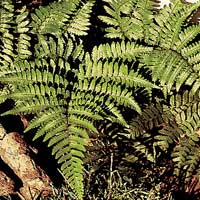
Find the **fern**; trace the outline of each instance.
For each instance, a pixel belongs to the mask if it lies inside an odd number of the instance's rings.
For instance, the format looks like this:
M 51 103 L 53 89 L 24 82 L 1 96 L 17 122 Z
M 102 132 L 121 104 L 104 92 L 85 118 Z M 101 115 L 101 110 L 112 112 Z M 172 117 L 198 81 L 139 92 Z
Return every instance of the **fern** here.
M 150 105 L 146 108 L 145 108 L 141 114 L 141 115 L 136 118 L 131 120 L 130 125 L 130 127 L 119 133 L 118 134 L 126 137 L 133 143 L 132 147 L 135 151 L 136 155 L 133 155 L 139 159 L 143 158 L 144 157 L 149 161 L 153 163 L 156 163 L 159 158 L 159 153 L 156 149 L 157 146 L 163 147 L 163 149 L 168 150 L 169 144 L 166 148 L 165 141 L 166 143 L 166 138 L 162 138 L 162 136 L 157 134 L 158 130 L 161 129 L 167 125 L 170 121 L 173 116 L 173 115 L 167 112 L 164 112 L 162 105 L 163 104 L 157 103 L 154 105 Z
M 35 140 L 42 137 L 43 141 L 48 141 L 48 146 L 52 148 L 52 153 L 55 157 L 61 166 L 61 170 L 78 199 L 82 199 L 84 194 L 83 179 L 83 162 L 85 147 L 89 139 L 89 133 L 93 132 L 97 135 L 97 130 L 94 125 L 94 122 L 106 119 L 111 122 L 120 124 L 125 127 L 129 127 L 124 117 L 123 108 L 129 108 L 139 113 L 141 109 L 134 97 L 134 88 L 141 88 L 146 89 L 150 93 L 153 88 L 158 88 L 137 72 L 132 71 L 129 63 L 135 61 L 140 56 L 151 51 L 151 48 L 146 48 L 133 43 L 114 43 L 106 45 L 108 56 L 104 56 L 100 48 L 105 46 L 94 47 L 92 53 L 84 51 L 83 36 L 87 35 L 90 23 L 89 21 L 94 1 L 88 1 L 84 3 L 79 1 L 62 1 L 51 3 L 47 6 L 40 7 L 31 14 L 28 13 L 25 7 L 16 12 L 10 1 L 11 10 L 14 16 L 13 22 L 10 26 L 12 29 L 9 42 L 11 46 L 9 53 L 10 62 L 5 63 L 6 59 L 2 58 L 2 67 L 0 80 L 2 84 L 8 85 L 12 84 L 14 86 L 7 92 L 2 92 L 0 96 L 1 103 L 6 99 L 13 99 L 15 102 L 15 107 L 1 115 L 14 114 L 34 114 L 34 116 L 25 132 L 36 128 L 37 130 L 33 138 Z M 123 60 L 130 60 L 127 64 L 117 60 L 121 55 L 123 51 Z M 0 48 L 5 51 L 4 42 Z M 113 61 L 109 60 L 110 57 L 114 57 Z M 14 47 L 17 47 L 15 52 Z
M 192 86 L 193 93 L 198 90 L 198 75 L 195 70 L 198 62 L 198 53 L 196 52 L 191 59 L 190 55 L 186 56 L 183 52 L 188 52 L 190 45 L 198 48 L 195 43 L 195 38 L 197 38 L 199 33 L 199 25 L 191 25 L 188 27 L 184 26 L 187 19 L 192 13 L 194 11 L 198 8 L 200 4 L 198 3 L 190 5 L 184 4 L 179 1 L 175 1 L 171 7 L 166 7 L 161 10 L 155 17 L 155 22 L 150 23 L 150 34 L 148 37 L 147 43 L 150 45 L 157 45 L 160 47 L 153 50 L 143 61 L 146 66 L 152 71 L 153 80 L 155 81 L 159 80 L 159 81 L 164 88 L 165 92 L 169 92 L 175 83 L 176 90 L 179 91 L 180 87 L 184 84 Z M 158 56 L 161 59 L 157 59 Z M 162 70 L 162 74 L 160 73 Z
M 1 30 L 0 28 L 1 34 L 1 66 L 11 63 L 14 55 L 13 50 L 13 41 L 14 37 L 9 31 L 9 29 L 12 29 L 12 25 L 14 17 L 14 7 L 11 3 L 11 1 L 6 1 L 8 2 L 3 1 L 1 5 Z
M 173 1 L 171 6 L 165 7 L 159 11 L 154 10 L 158 4 L 150 0 L 140 1 L 118 0 L 104 1 L 105 15 L 101 14 L 98 18 L 105 23 L 105 38 L 97 43 L 93 44 L 91 48 L 86 45 L 91 36 L 94 26 L 99 30 L 90 20 L 97 1 L 64 0 L 50 3 L 46 6 L 42 6 L 30 13 L 25 6 L 17 10 L 12 2 L 4 0 L 1 6 L 2 18 L 0 25 L 0 66 L 0 81 L 3 87 L 0 93 L 0 102 L 10 99 L 14 100 L 15 104 L 14 108 L 2 114 L 35 114 L 25 132 L 36 129 L 34 140 L 40 138 L 52 148 L 52 152 L 60 166 L 62 172 L 78 199 L 83 199 L 84 195 L 83 174 L 84 156 L 90 133 L 99 134 L 95 124 L 105 122 L 119 126 L 123 131 L 117 135 L 128 136 L 132 142 L 132 146 L 138 156 L 145 155 L 150 162 L 156 163 L 159 156 L 157 149 L 167 152 L 171 148 L 178 175 L 184 169 L 183 165 L 187 166 L 188 172 L 197 170 L 198 164 L 198 143 L 199 139 L 196 133 L 199 127 L 199 95 L 198 91 L 200 83 L 199 78 L 199 44 L 198 40 L 199 26 L 188 24 L 187 20 L 195 10 L 199 7 L 200 3 L 190 5 L 184 4 L 179 0 Z M 185 89 L 181 86 L 191 86 L 191 92 L 180 93 Z M 131 123 L 127 118 L 127 110 L 134 118 Z M 153 104 L 155 93 L 159 101 Z M 164 93 L 164 97 L 160 95 L 159 88 Z M 149 105 L 144 110 L 144 102 Z M 192 153 L 188 154 L 188 148 Z
M 166 153 L 170 153 L 171 156 L 174 163 L 174 174 L 187 183 L 190 181 L 193 174 L 199 174 L 199 121 L 200 117 L 199 112 L 199 93 L 192 94 L 194 92 L 185 90 L 183 94 L 179 94 L 171 95 L 169 103 L 163 102 L 158 103 L 155 105 L 150 105 L 143 111 L 141 115 L 131 121 L 130 128 L 117 134 L 127 137 L 133 142 L 132 148 L 135 149 L 136 154 L 135 156 L 141 159 L 141 156 L 146 158 L 152 162 L 156 162 L 159 158 L 160 154 Z
M 146 47 L 142 45 L 139 45 L 134 42 L 129 42 L 131 41 L 125 42 L 123 39 L 121 43 L 117 42 L 113 42 L 110 44 L 102 44 L 98 46 L 95 46 L 92 51 L 92 56 L 93 62 L 102 58 L 104 59 L 108 59 L 110 58 L 115 59 L 119 58 L 123 60 L 127 60 L 130 61 L 134 60 L 144 54 L 147 53 L 151 52 L 153 49 L 150 47 Z
M 132 9 L 132 5 L 131 1 L 121 0 L 119 1 L 111 1 L 109 2 L 109 6 L 104 6 L 104 7 L 106 11 L 110 16 L 99 16 L 100 19 L 109 25 L 111 25 L 111 27 L 106 28 L 106 30 L 108 33 L 107 32 L 106 37 L 111 38 L 119 38 L 124 39 L 125 37 L 129 38 L 133 38 L 136 36 L 130 31 L 133 29 L 134 25 L 138 25 L 137 24 L 132 22 L 130 17 Z M 140 28 L 139 26 L 136 28 L 135 29 L 139 36 L 140 31 Z M 122 14 L 128 15 L 122 18 Z
M 73 12 L 74 16 L 73 15 L 72 19 L 69 24 L 66 25 L 66 28 L 63 29 L 67 31 L 67 32 L 72 34 L 81 36 L 83 35 L 87 35 L 87 31 L 90 29 L 88 28 L 90 24 L 89 20 L 91 11 L 94 4 L 94 1 L 88 1 L 79 9 L 74 13 Z
M 199 6 L 199 3 L 193 4 L 184 4 L 178 0 L 172 2 L 171 6 L 165 7 L 159 11 L 153 11 L 157 7 L 157 3 L 150 0 L 143 2 L 137 2 L 130 3 L 130 1 L 109 1 L 107 6 L 104 7 L 109 16 L 100 16 L 100 19 L 111 27 L 105 29 L 106 33 L 106 37 L 132 40 L 138 42 L 143 39 L 146 43 L 145 48 L 152 48 L 150 52 L 141 57 L 141 67 L 149 69 L 152 74 L 153 81 L 163 87 L 164 94 L 166 94 L 172 90 L 174 86 L 177 91 L 179 91 L 180 87 L 185 84 L 191 86 L 194 93 L 199 89 L 199 76 L 197 72 L 199 65 L 199 45 L 195 43 L 195 38 L 197 38 L 199 33 L 199 25 L 194 25 L 184 26 L 187 24 L 187 20 Z M 189 54 L 191 48 L 197 49 L 193 55 Z M 99 47 L 102 52 L 109 47 Z M 127 2 L 127 9 L 122 9 L 122 5 L 126 5 Z M 112 45 L 113 50 L 118 46 Z M 124 50 L 126 48 L 122 46 Z M 123 24 L 121 29 L 121 24 Z M 106 56 L 111 56 L 111 54 Z
M 185 180 L 188 181 L 190 180 L 191 174 L 194 174 L 196 170 L 197 172 L 199 167 L 198 163 L 199 157 L 198 158 L 199 146 L 199 137 L 198 133 L 199 127 L 199 94 L 192 95 L 194 94 L 186 90 L 182 95 L 178 94 L 171 97 L 170 102 L 170 107 L 164 106 L 164 110 L 171 113 L 174 117 L 175 121 L 162 129 L 159 134 L 162 134 L 155 137 L 159 140 L 158 145 L 165 150 L 169 149 L 169 145 L 174 146 L 172 153 L 173 160 L 175 163 L 175 171 L 176 175 L 184 174 Z

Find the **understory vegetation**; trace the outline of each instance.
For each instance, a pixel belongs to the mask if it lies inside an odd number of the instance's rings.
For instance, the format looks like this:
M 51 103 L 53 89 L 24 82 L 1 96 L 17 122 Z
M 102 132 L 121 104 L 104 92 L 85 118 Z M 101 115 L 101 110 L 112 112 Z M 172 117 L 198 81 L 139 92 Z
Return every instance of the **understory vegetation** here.
M 23 131 L 24 138 L 34 139 L 28 143 L 34 145 L 40 145 L 47 151 L 41 155 L 49 157 L 51 152 L 55 159 L 55 174 L 59 173 L 62 177 L 63 183 L 52 185 L 53 191 L 52 196 L 44 199 L 127 200 L 161 200 L 192 199 L 196 200 L 200 198 L 198 181 L 200 173 L 200 71 L 200 26 L 196 17 L 200 6 L 200 2 L 194 3 L 185 3 L 180 0 L 172 0 L 169 6 L 159 9 L 159 1 L 147 0 L 64 0 L 38 1 L 2 0 L 0 7 L 0 102 L 5 108 L 0 111 L 2 120 L 6 116 L 24 116 L 28 121 L 28 125 Z

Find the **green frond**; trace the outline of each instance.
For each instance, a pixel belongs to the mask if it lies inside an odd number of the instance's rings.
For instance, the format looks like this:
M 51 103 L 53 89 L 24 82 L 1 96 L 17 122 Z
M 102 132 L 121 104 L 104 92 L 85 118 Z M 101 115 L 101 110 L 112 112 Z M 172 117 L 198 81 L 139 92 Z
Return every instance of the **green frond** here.
M 59 98 L 60 95 L 63 98 L 68 98 L 69 96 L 69 92 L 65 92 L 67 91 L 63 88 L 58 87 L 57 89 L 54 87 L 50 87 L 46 85 L 38 85 L 34 84 L 36 85 L 27 85 L 23 87 L 24 86 L 19 86 L 19 87 L 14 89 L 16 90 L 12 92 L 13 93 L 3 95 L 4 94 L 0 95 L 0 99 L 6 98 L 6 95 L 8 99 L 18 100 L 22 99 L 25 101 L 30 99 L 28 98 L 33 98 L 37 97 L 37 98 L 50 96 Z
M 103 6 L 108 16 L 99 16 L 100 20 L 101 20 L 108 25 L 110 25 L 104 30 L 107 32 L 105 36 L 109 38 L 118 38 L 123 39 L 128 38 L 129 40 L 133 38 L 133 39 L 137 39 L 141 38 L 142 34 L 142 29 L 140 25 L 141 25 L 136 18 L 134 19 L 132 18 L 132 14 L 134 7 L 134 6 L 133 2 L 124 0 L 114 0 L 107 2 L 107 5 Z
M 70 115 L 69 119 L 69 123 L 72 124 L 73 124 L 80 127 L 85 128 L 89 130 L 97 133 L 98 132 L 96 128 L 94 126 L 92 122 L 91 124 L 91 121 L 80 117 L 72 114 L 73 115 Z
M 195 55 L 199 52 L 200 48 L 200 42 L 195 42 L 193 43 L 192 43 L 188 45 L 181 49 L 181 53 L 183 57 L 188 58 L 189 58 L 194 55 Z
M 162 47 L 166 49 L 168 49 L 172 48 L 177 49 L 176 43 L 177 44 L 182 45 L 186 44 L 190 40 L 195 37 L 196 32 L 195 34 L 194 28 L 189 28 L 184 31 L 182 28 L 187 19 L 192 13 L 194 11 L 198 8 L 200 4 L 199 2 L 195 4 L 185 4 L 178 0 L 169 7 L 165 7 L 154 17 L 156 22 L 157 23 L 152 23 L 149 30 L 150 34 L 147 42 L 153 44 L 158 44 Z M 185 36 L 186 41 L 182 41 L 184 33 L 188 33 L 186 37 Z M 180 44 L 181 40 L 183 43 L 184 44 Z M 189 39 L 188 35 L 191 34 Z M 193 35 L 191 31 L 192 30 Z M 181 46 L 178 47 L 181 48 Z
M 141 136 L 148 131 L 153 129 L 153 128 L 162 126 L 162 124 L 167 123 L 169 123 L 168 122 L 170 118 L 170 114 L 166 112 L 166 114 L 164 111 L 161 105 L 159 103 L 155 105 L 151 105 L 144 109 L 141 114 L 136 118 L 130 121 L 130 129 L 127 131 L 130 133 L 129 137 L 133 139 L 134 139 Z
M 95 110 L 97 111 L 101 110 L 101 107 L 93 107 L 92 105 L 92 108 L 87 106 L 79 106 L 79 104 L 77 102 L 73 104 L 72 102 L 74 101 L 70 101 L 69 103 L 69 107 L 68 112 L 71 114 L 76 114 L 82 116 L 84 116 L 89 119 L 94 120 L 101 120 L 104 118 L 97 112 L 95 112 Z
M 170 108 L 171 113 L 173 114 L 175 118 L 177 123 L 182 130 L 186 132 L 185 134 L 189 136 L 192 136 L 195 131 L 197 130 L 200 125 L 199 121 L 200 117 L 199 106 L 200 106 L 199 102 L 199 98 L 200 98 L 198 93 L 196 94 L 191 93 L 193 92 L 189 92 L 186 90 L 182 95 L 178 94 L 171 97 L 170 100 L 171 107 Z M 197 140 L 197 135 L 193 137 L 191 137 L 195 140 Z
M 180 139 L 178 144 L 175 148 L 173 153 L 172 154 L 173 160 L 175 163 L 175 174 L 178 175 L 179 175 L 184 172 L 185 180 L 186 182 L 191 180 L 191 174 L 193 174 L 199 167 L 199 145 L 191 140 L 190 138 L 184 137 Z
M 72 93 L 73 104 L 69 105 L 77 105 L 75 110 L 79 110 L 78 113 L 81 114 L 86 114 L 84 109 L 88 110 L 87 116 L 91 116 L 92 112 L 98 113 L 103 116 L 110 120 L 127 126 L 127 125 L 117 107 L 121 105 L 132 108 L 133 109 L 140 113 L 141 110 L 137 103 L 134 99 L 130 90 L 124 89 L 122 91 L 120 84 L 126 85 L 126 88 L 139 87 L 149 88 L 150 89 L 154 87 L 157 88 L 157 87 L 145 79 L 140 75 L 128 69 L 128 65 L 120 65 L 116 62 L 93 62 L 88 54 L 86 54 L 85 61 L 85 65 L 79 65 L 79 70 L 76 74 L 79 80 L 74 86 L 78 92 Z M 113 114 L 112 118 L 111 116 L 107 117 L 109 112 Z M 122 41 L 122 49 L 125 45 Z M 95 99 L 92 97 L 95 93 Z M 100 106 L 104 104 L 104 107 Z
M 84 129 L 70 125 L 66 130 L 66 131 L 54 136 L 50 141 L 49 146 L 53 145 L 53 149 L 52 153 L 55 154 L 56 159 L 58 159 L 58 163 L 61 163 L 61 169 L 63 174 L 67 179 L 70 186 L 75 191 L 77 196 L 81 199 L 83 195 L 83 176 L 82 174 L 83 162 L 82 160 L 84 156 L 85 149 L 84 145 L 86 144 L 85 139 L 87 140 L 88 136 L 86 132 Z M 81 133 L 85 132 L 84 134 Z
M 152 47 L 142 46 L 144 45 L 139 45 L 134 42 L 132 42 L 128 41 L 128 42 L 123 41 L 121 42 L 113 42 L 110 44 L 102 44 L 98 46 L 95 46 L 92 51 L 92 59 L 93 61 L 97 61 L 101 59 L 101 58 L 106 59 L 112 58 L 113 59 L 121 58 L 121 59 L 130 61 L 134 60 L 138 57 L 146 53 L 148 53 L 152 51 Z
M 76 60 L 77 59 L 82 61 L 84 57 L 85 51 L 84 53 L 83 46 L 81 39 L 80 42 L 77 44 L 76 45 L 74 51 L 72 53 L 73 60 Z
M 30 130 L 40 126 L 44 124 L 48 123 L 48 121 L 52 119 L 53 121 L 55 118 L 55 116 L 59 115 L 59 116 L 66 111 L 65 110 L 65 109 L 61 107 L 53 107 L 55 108 L 46 109 L 45 111 L 38 113 L 37 117 L 31 120 L 28 127 L 26 128 L 24 132 L 28 132 Z
M 191 56 L 188 60 L 190 64 L 194 64 L 193 65 L 198 63 L 199 65 L 200 59 L 200 53 L 196 53 L 198 54 Z
M 40 135 L 43 137 L 43 141 L 45 142 L 49 140 L 55 136 L 57 134 L 59 134 L 66 130 L 66 120 L 63 119 L 61 124 L 60 122 L 59 125 L 54 127 L 54 128 L 49 131 L 47 133 Z
M 175 47 L 174 49 L 178 50 L 176 51 L 180 51 L 182 52 L 187 51 L 187 53 L 189 49 L 187 49 L 188 47 L 187 45 L 195 38 L 196 38 L 200 31 L 200 26 L 198 25 L 193 25 L 191 26 L 190 26 L 183 30 L 179 35 L 179 40 L 177 40 L 176 44 L 175 42 Z M 194 43 L 193 43 L 190 45 L 194 47 Z M 182 47 L 183 48 L 186 47 L 183 51 Z M 192 51 L 192 55 L 194 52 L 195 51 Z
M 138 1 L 137 4 L 136 8 L 133 13 L 133 15 L 138 21 L 138 26 L 139 24 L 142 28 L 142 38 L 145 37 L 145 40 L 148 40 L 149 36 L 149 31 L 150 33 L 149 27 L 150 29 L 150 24 L 152 23 L 153 19 L 153 11 L 156 7 L 157 5 L 156 1 L 150 0 L 145 0 L 143 1 Z
M 39 113 L 36 118 L 31 121 L 29 126 L 26 130 L 26 132 L 35 127 L 40 127 L 33 138 L 34 140 L 40 137 L 44 137 L 43 141 L 48 141 L 48 147 L 53 146 L 52 152 L 55 156 L 58 161 L 61 165 L 61 170 L 64 176 L 66 177 L 70 187 L 71 187 L 80 199 L 83 195 L 83 180 L 82 169 L 84 153 L 86 150 L 84 146 L 89 139 L 88 134 L 85 130 L 85 128 L 97 132 L 96 128 L 95 128 L 91 122 L 83 118 L 79 117 L 75 115 L 70 115 L 68 120 L 67 118 L 64 107 L 53 107 L 40 112 Z
M 14 37 L 10 32 L 9 30 L 13 28 L 14 20 L 14 6 L 12 3 L 12 1 L 7 1 L 3 0 L 1 3 L 0 8 L 1 17 L 0 24 L 0 38 L 1 42 L 0 49 L 0 61 L 1 65 L 9 65 L 13 63 L 14 51 L 13 43 Z
M 66 22 L 70 19 L 70 15 L 76 10 L 76 4 L 71 1 L 62 1 L 58 2 L 50 3 L 47 7 L 42 6 L 38 9 L 36 9 L 34 13 L 33 12 L 31 16 L 32 18 L 31 26 L 33 27 L 32 32 L 36 34 L 41 34 L 56 33 L 60 33 L 66 25 Z
M 191 75 L 191 74 L 195 74 L 193 81 L 196 77 L 196 76 L 193 69 L 189 64 L 180 54 L 175 52 L 171 50 L 157 49 L 156 49 L 150 54 L 145 56 L 142 60 L 142 61 L 146 66 L 146 67 L 151 69 L 152 71 L 152 75 L 153 81 L 155 81 L 159 80 L 161 86 L 166 86 L 166 88 L 168 92 L 173 89 L 172 88 L 174 84 L 175 85 L 177 92 L 180 88 L 182 84 L 183 85 Z
M 69 113 L 74 114 L 84 115 L 89 118 L 92 119 L 97 119 L 101 120 L 103 116 L 104 117 L 110 116 L 109 115 L 109 113 L 113 115 L 114 118 L 111 119 L 117 119 L 118 123 L 123 124 L 126 126 L 127 124 L 124 119 L 120 111 L 114 103 L 112 103 L 112 98 L 111 100 L 106 97 L 105 94 L 106 93 L 103 93 L 99 95 L 98 94 L 93 92 L 92 94 L 86 93 L 86 91 L 81 92 L 73 93 L 72 98 L 73 99 L 74 97 L 74 101 L 71 101 L 69 104 Z M 117 99 L 121 97 L 116 96 L 116 100 L 121 101 Z M 120 99 L 123 101 L 123 98 Z M 138 106 L 137 104 L 136 102 L 136 106 Z M 72 109 L 70 108 L 72 105 Z M 95 93 L 95 98 L 94 96 Z
M 111 122 L 115 122 L 120 124 L 126 127 L 128 127 L 128 125 L 121 113 L 119 109 L 115 106 L 115 104 L 109 101 L 106 101 L 105 103 L 107 107 L 107 108 L 104 109 L 107 110 L 112 114 L 112 115 L 107 117 L 107 119 L 111 121 Z M 140 112 L 142 111 L 140 109 L 139 106 L 137 111 Z M 135 107 L 137 108 L 138 105 L 136 103 Z M 113 117 L 111 116 L 113 115 Z
M 69 58 L 71 56 L 72 56 L 74 60 L 79 59 L 80 57 L 80 61 L 83 53 L 84 53 L 83 48 L 82 41 L 80 40 L 76 40 L 76 38 L 69 36 L 71 35 L 66 34 L 62 35 L 58 34 L 54 35 L 39 35 L 37 36 L 38 42 L 39 43 L 35 45 L 35 51 L 37 58 L 46 58 L 50 57 L 54 60 L 58 60 L 58 62 L 63 62 Z
M 17 39 L 16 49 L 17 57 L 16 59 L 28 59 L 32 54 L 32 53 L 29 48 L 30 48 L 31 44 L 30 43 L 31 38 L 29 34 L 28 36 L 29 29 L 30 31 L 30 25 L 29 27 L 30 21 L 28 17 L 29 14 L 26 7 L 24 6 L 23 8 L 18 11 L 16 19 L 16 28 L 15 32 L 19 34 L 19 36 Z
M 50 119 L 50 116 L 48 120 L 45 124 L 45 121 L 40 127 L 36 133 L 33 138 L 33 140 L 35 140 L 44 135 L 47 133 L 49 133 L 53 132 L 55 135 L 59 133 L 55 132 L 55 129 L 62 127 L 63 127 L 64 121 L 66 124 L 66 116 L 62 113 L 55 113 Z M 38 125 L 40 125 L 39 123 Z
M 12 28 L 14 16 L 14 5 L 13 5 L 11 0 L 2 0 L 0 7 L 1 16 L 0 27 L 0 31 L 1 33 L 5 33 L 8 32 L 9 29 Z
M 13 63 L 14 55 L 13 50 L 14 52 L 13 42 L 14 38 L 13 35 L 8 32 L 4 33 L 3 33 L 1 37 L 2 44 L 1 48 L 4 50 L 1 50 L 0 59 L 1 59 L 0 61 L 1 65 L 7 65 L 7 66 Z
M 66 103 L 62 100 L 59 100 L 55 97 L 48 97 L 48 98 L 40 96 L 39 98 L 34 98 L 30 100 L 24 101 L 20 101 L 16 102 L 16 107 L 2 114 L 2 116 L 10 114 L 15 114 L 13 115 L 20 114 L 27 114 L 40 112 L 46 109 L 57 106 L 64 106 L 65 104 Z
M 87 35 L 87 30 L 88 32 L 90 24 L 89 17 L 90 19 L 90 14 L 92 11 L 92 7 L 93 7 L 95 2 L 93 1 L 89 1 L 81 5 L 81 7 L 74 12 L 73 11 L 73 16 L 71 20 L 69 21 L 68 22 L 64 28 L 64 30 L 70 33 L 75 35 L 82 36 Z
M 132 98 L 131 88 L 136 87 L 144 87 L 145 89 L 158 88 L 158 87 L 154 85 L 147 80 L 146 80 L 141 76 L 131 70 L 129 70 L 127 65 L 116 63 L 118 62 L 107 62 L 109 61 L 102 62 L 100 61 L 96 63 L 91 61 L 89 57 L 86 56 L 86 61 L 85 66 L 79 65 L 79 72 L 76 73 L 79 78 L 79 82 L 76 86 L 78 90 L 95 92 L 97 94 L 101 96 L 108 96 L 115 101 L 117 105 L 123 105 L 134 109 L 138 112 L 140 112 L 140 109 L 133 97 Z M 121 89 L 122 84 L 126 85 L 126 89 Z
M 28 17 L 29 14 L 25 7 L 21 8 L 16 11 L 12 3 L 8 1 L 6 4 L 3 0 L 2 7 L 6 6 L 6 8 L 1 8 L 1 19 L 0 26 L 2 26 L 0 32 L 3 34 L 0 36 L 2 43 L 1 62 L 3 65 L 8 64 L 13 64 L 14 60 L 25 59 L 29 58 L 32 54 L 29 48 L 31 46 L 30 42 L 31 38 L 29 33 L 30 27 L 29 28 L 30 21 Z M 6 23 L 8 27 L 4 27 L 4 23 Z
M 173 6 L 164 7 L 159 13 L 155 15 L 155 22 L 152 22 L 149 28 L 150 35 L 148 40 L 145 41 L 151 45 L 157 45 L 160 47 L 153 50 L 145 59 L 145 65 L 152 70 L 152 77 L 154 81 L 158 80 L 164 88 L 164 93 L 171 91 L 174 85 L 178 92 L 180 88 L 183 84 L 187 85 L 192 86 L 192 91 L 195 92 L 199 89 L 199 75 L 198 71 L 199 57 L 199 47 L 198 42 L 195 41 L 197 38 L 200 30 L 198 25 L 193 25 L 185 26 L 187 18 L 200 6 L 200 2 L 193 4 L 185 4 L 178 0 L 171 5 Z M 152 59 L 157 61 L 152 66 Z
M 160 134 L 155 136 L 156 141 L 155 144 L 155 145 L 160 147 L 163 151 L 167 152 L 170 147 L 171 149 L 171 145 L 172 146 L 178 141 L 180 137 L 184 135 L 184 133 L 178 126 L 174 120 L 170 120 L 166 127 L 165 125 L 164 128 L 159 131 Z
M 94 4 L 94 2 L 93 1 L 89 1 L 85 3 L 78 3 L 74 1 L 59 1 L 61 2 L 57 2 L 51 3 L 45 7 L 41 7 L 35 11 L 36 12 L 31 15 L 33 20 L 31 24 L 33 28 L 33 32 L 37 34 L 49 34 L 47 33 L 57 34 L 63 32 L 72 34 L 80 36 L 86 35 L 87 33 L 88 27 L 90 24 L 89 20 L 91 11 Z

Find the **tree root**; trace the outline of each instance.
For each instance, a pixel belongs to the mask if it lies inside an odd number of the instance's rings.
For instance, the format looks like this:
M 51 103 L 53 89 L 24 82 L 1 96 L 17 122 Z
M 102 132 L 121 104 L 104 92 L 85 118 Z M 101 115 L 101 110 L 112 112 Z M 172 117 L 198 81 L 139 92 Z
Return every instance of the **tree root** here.
M 5 131 L 1 131 L 4 127 L 0 127 L 0 154 L 1 159 L 6 163 L 21 180 L 23 185 L 19 190 L 20 194 L 27 200 L 31 200 L 37 196 L 41 194 L 44 196 L 48 196 L 52 191 L 50 178 L 47 175 L 34 161 L 30 156 L 31 151 L 25 142 L 20 134 L 16 132 L 12 132 L 5 135 Z M 8 195 L 14 192 L 14 183 L 7 175 L 0 171 L 0 196 Z

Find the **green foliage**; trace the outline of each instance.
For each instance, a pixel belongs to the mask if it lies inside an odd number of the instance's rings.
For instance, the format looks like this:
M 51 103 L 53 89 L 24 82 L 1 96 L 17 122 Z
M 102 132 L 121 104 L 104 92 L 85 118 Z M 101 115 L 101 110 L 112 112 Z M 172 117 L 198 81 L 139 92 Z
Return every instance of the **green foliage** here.
M 156 165 L 162 153 L 170 153 L 174 162 L 175 173 L 179 176 L 184 173 L 186 179 L 195 172 L 199 174 L 198 166 L 199 138 L 197 134 L 199 129 L 199 86 L 200 46 L 198 41 L 200 26 L 188 23 L 188 19 L 199 8 L 200 3 L 192 4 L 185 4 L 178 0 L 173 0 L 171 6 L 165 7 L 160 11 L 156 10 L 158 3 L 150 0 L 141 1 L 137 0 L 104 0 L 102 5 L 93 0 L 70 0 L 55 1 L 31 11 L 25 6 L 18 7 L 11 1 L 3 0 L 0 9 L 1 14 L 0 29 L 0 81 L 2 85 L 0 96 L 0 103 L 10 98 L 15 102 L 15 106 L 1 115 L 15 114 L 33 114 L 34 116 L 25 132 L 36 129 L 33 139 L 42 138 L 43 142 L 47 142 L 52 151 L 69 186 L 73 191 L 78 199 L 84 199 L 84 158 L 93 135 L 99 136 L 102 132 L 123 141 L 124 137 L 128 140 L 134 156 L 127 150 L 124 160 L 133 163 L 144 158 L 152 165 Z M 99 123 L 103 125 L 108 124 L 109 133 L 96 127 Z M 95 32 L 99 32 L 105 36 L 99 41 Z M 97 9 L 101 9 L 100 15 L 96 17 Z M 184 87 L 188 87 L 192 91 L 187 91 Z
M 94 1 L 88 1 L 84 3 L 76 1 L 72 2 L 61 1 L 51 3 L 45 7 L 40 7 L 30 14 L 25 7 L 16 10 L 11 1 L 7 2 L 9 9 L 5 12 L 13 19 L 9 19 L 12 23 L 5 22 L 8 28 L 2 29 L 2 42 L 1 46 L 2 54 L 1 82 L 7 88 L 9 84 L 12 84 L 13 89 L 6 92 L 1 92 L 1 103 L 6 99 L 11 99 L 15 101 L 15 107 L 2 115 L 13 114 L 34 114 L 35 116 L 31 121 L 29 126 L 25 132 L 37 127 L 37 132 L 35 133 L 34 140 L 42 137 L 44 141 L 48 141 L 48 146 L 52 148 L 52 153 L 61 165 L 61 170 L 79 200 L 83 198 L 83 162 L 85 147 L 89 139 L 88 133 L 97 131 L 93 124 L 96 121 L 104 119 L 129 127 L 123 116 L 122 110 L 123 106 L 132 109 L 140 113 L 141 109 L 137 102 L 133 96 L 134 92 L 133 88 L 143 87 L 150 91 L 155 86 L 139 74 L 133 71 L 129 65 L 118 60 L 109 61 L 108 57 L 100 56 L 94 59 L 90 57 L 91 52 L 85 52 L 81 37 L 87 35 L 88 26 L 90 25 L 89 18 Z M 135 50 L 136 54 L 132 53 L 131 61 L 141 54 L 148 52 L 150 48 L 143 48 L 133 43 L 127 43 L 127 51 Z M 120 48 L 117 42 L 115 48 L 110 49 L 110 53 L 116 54 L 117 50 L 123 49 L 124 42 Z M 101 56 L 101 48 L 96 47 L 97 50 Z M 93 50 L 92 55 L 96 54 Z M 7 37 L 6 41 L 3 40 Z
M 128 129 L 121 134 L 133 140 L 133 147 L 135 150 L 135 152 L 140 152 L 140 154 L 136 154 L 138 158 L 136 160 L 142 157 L 146 157 L 150 162 L 157 163 L 163 154 L 164 153 L 170 154 L 174 163 L 174 174 L 184 180 L 185 184 L 192 180 L 191 179 L 193 174 L 199 174 L 199 118 L 199 93 L 193 94 L 191 91 L 185 90 L 183 94 L 176 94 L 171 96 L 169 105 L 166 104 L 166 102 L 162 103 L 158 103 L 149 106 L 144 110 L 142 114 L 132 121 L 131 124 L 130 129 Z
M 170 104 L 169 111 L 173 114 L 175 121 L 174 125 L 170 127 L 173 128 L 173 131 L 167 127 L 162 130 L 161 133 L 165 138 L 165 143 L 168 144 L 172 143 L 174 146 L 172 153 L 173 160 L 175 163 L 175 172 L 179 175 L 184 173 L 186 180 L 191 179 L 191 173 L 195 173 L 199 174 L 199 132 L 198 134 L 199 128 L 199 93 L 194 95 L 186 90 L 183 94 L 179 94 L 175 95 L 170 98 Z M 158 138 L 160 140 L 159 135 Z

